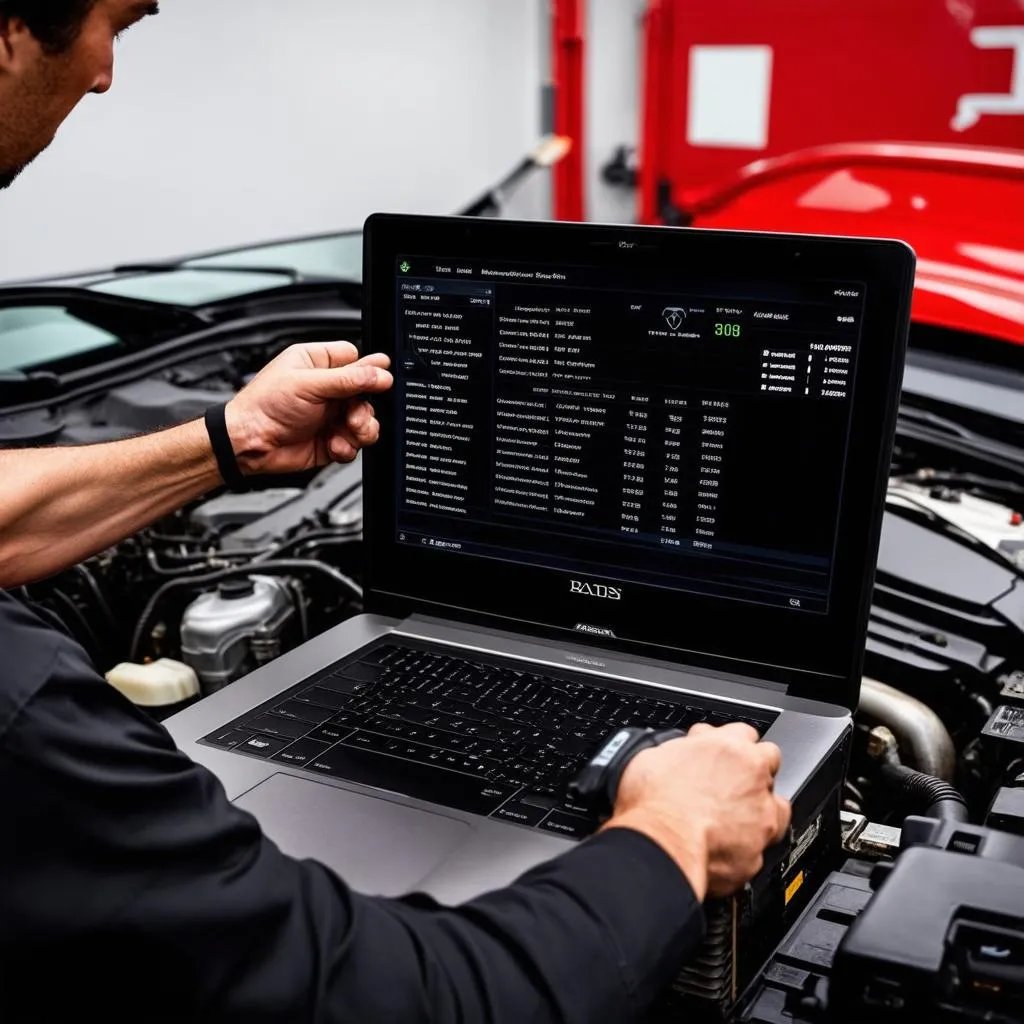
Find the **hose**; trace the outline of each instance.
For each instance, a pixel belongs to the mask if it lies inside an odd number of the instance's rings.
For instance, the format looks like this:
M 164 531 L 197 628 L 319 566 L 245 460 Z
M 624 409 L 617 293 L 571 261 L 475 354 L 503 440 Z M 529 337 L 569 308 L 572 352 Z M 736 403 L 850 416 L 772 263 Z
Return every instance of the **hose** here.
M 901 764 L 896 754 L 890 754 L 880 770 L 880 778 L 891 787 L 900 791 L 906 802 L 919 808 L 926 817 L 965 823 L 968 819 L 966 803 L 959 791 L 946 781 L 914 770 Z
M 302 641 L 306 643 L 310 638 L 309 621 L 308 612 L 302 586 L 297 580 L 289 579 L 286 584 L 292 593 L 295 600 L 295 605 L 299 620 Z
M 920 701 L 879 681 L 865 677 L 862 681 L 859 711 L 889 728 L 896 737 L 907 759 L 924 774 L 948 781 L 954 777 L 956 765 L 956 752 L 951 736 L 939 716 Z
M 299 535 L 269 550 L 253 559 L 254 564 L 277 559 L 287 553 L 297 552 L 301 557 L 301 550 L 307 546 L 316 547 L 347 545 L 360 538 L 362 532 L 361 528 L 353 529 L 340 528 L 332 530 L 314 531 Z
M 188 556 L 196 559 L 193 565 L 184 565 L 174 568 L 169 568 L 162 566 L 156 553 L 150 548 L 146 549 L 146 559 L 149 566 L 155 575 L 167 578 L 196 578 L 203 570 L 210 571 L 210 563 L 216 558 L 227 560 L 248 556 L 242 555 L 232 555 L 228 556 L 218 555 Z M 232 568 L 232 566 L 226 566 L 223 568 Z
M 117 630 L 117 621 L 93 573 L 82 563 L 73 567 L 73 571 L 82 578 L 111 630 Z

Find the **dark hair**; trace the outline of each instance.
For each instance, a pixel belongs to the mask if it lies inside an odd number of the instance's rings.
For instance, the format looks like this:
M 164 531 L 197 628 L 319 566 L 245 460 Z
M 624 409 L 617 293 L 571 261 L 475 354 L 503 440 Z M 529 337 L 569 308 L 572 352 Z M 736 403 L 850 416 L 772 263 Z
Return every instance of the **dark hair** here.
M 74 43 L 89 13 L 97 0 L 0 0 L 0 17 L 15 18 L 22 20 L 44 48 L 51 53 L 63 52 Z

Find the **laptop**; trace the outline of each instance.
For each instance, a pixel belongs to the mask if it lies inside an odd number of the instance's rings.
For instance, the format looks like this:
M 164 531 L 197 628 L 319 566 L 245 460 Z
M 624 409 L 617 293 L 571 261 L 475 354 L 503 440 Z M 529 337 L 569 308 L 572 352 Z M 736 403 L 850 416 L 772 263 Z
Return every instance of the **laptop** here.
M 794 837 L 838 801 L 852 728 L 908 328 L 915 256 L 902 242 L 733 232 L 375 215 L 365 225 L 365 351 L 386 351 L 393 359 L 395 390 L 377 402 L 382 440 L 364 455 L 365 611 L 171 719 L 167 725 L 182 750 L 209 768 L 286 852 L 329 864 L 357 890 L 386 896 L 420 890 L 454 903 L 503 885 L 590 835 L 599 823 L 566 795 L 566 785 L 611 732 L 627 725 L 683 728 L 696 722 L 748 722 L 784 752 L 776 790 L 794 802 Z

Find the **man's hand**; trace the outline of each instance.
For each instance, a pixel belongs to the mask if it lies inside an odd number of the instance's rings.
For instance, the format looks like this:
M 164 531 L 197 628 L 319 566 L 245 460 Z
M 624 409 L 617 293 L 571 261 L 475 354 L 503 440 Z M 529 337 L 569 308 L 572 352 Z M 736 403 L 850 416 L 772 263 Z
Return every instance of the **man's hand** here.
M 333 461 L 352 462 L 360 449 L 378 441 L 379 427 L 372 405 L 361 396 L 387 391 L 393 383 L 387 355 L 371 355 L 359 360 L 356 348 L 346 341 L 316 344 L 294 345 L 274 359 L 228 405 L 226 414 L 228 429 L 239 464 L 245 474 L 298 472 L 326 465 Z
M 627 767 L 620 784 L 614 816 L 605 827 L 627 827 L 642 832 L 661 846 L 679 865 L 699 899 L 728 896 L 754 877 L 763 865 L 763 852 L 786 835 L 792 815 L 789 803 L 771 792 L 781 761 L 781 752 L 775 744 L 760 742 L 752 727 L 736 722 L 717 729 L 701 724 L 691 727 L 687 737 L 640 752 Z
M 103 445 L 0 452 L 0 474 L 6 486 L 0 498 L 0 587 L 14 587 L 50 576 L 104 549 L 219 486 L 221 479 L 204 423 L 200 419 L 165 431 Z M 354 459 L 360 448 L 376 442 L 380 430 L 372 407 L 363 396 L 387 391 L 393 383 L 386 355 L 372 355 L 360 360 L 352 344 L 338 342 L 293 346 L 276 358 L 227 406 L 226 417 L 229 436 L 243 473 L 287 473 Z

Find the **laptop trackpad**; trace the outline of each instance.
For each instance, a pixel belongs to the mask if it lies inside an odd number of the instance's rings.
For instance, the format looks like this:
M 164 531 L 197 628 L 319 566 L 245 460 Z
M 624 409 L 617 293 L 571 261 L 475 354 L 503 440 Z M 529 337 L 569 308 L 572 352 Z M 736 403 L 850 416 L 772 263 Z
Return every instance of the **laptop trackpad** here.
M 267 835 L 286 853 L 297 858 L 313 858 L 333 868 L 355 891 L 370 895 L 396 896 L 412 891 L 448 856 L 475 833 L 469 824 L 449 817 L 278 773 L 242 795 L 234 804 L 254 815 Z

